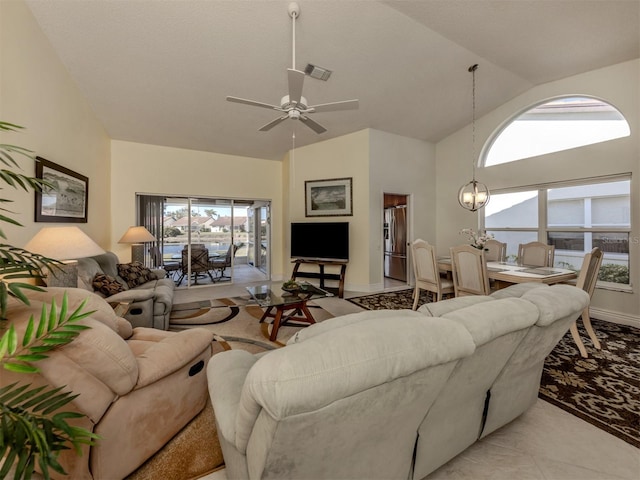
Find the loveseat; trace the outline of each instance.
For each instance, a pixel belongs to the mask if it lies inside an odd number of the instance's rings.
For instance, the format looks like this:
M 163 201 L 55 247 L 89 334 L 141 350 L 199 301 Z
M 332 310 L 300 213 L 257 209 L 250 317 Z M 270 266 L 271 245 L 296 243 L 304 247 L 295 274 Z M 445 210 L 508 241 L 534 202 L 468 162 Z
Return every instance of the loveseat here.
M 112 304 L 121 303 L 128 303 L 128 310 L 124 317 L 135 327 L 149 327 L 164 330 L 168 330 L 175 286 L 174 281 L 166 277 L 166 272 L 161 269 L 152 270 L 144 268 L 140 263 L 120 264 L 116 255 L 112 251 L 96 256 L 78 259 L 78 287 L 96 293 Z
M 522 284 L 504 289 L 490 296 L 461 297 L 425 305 L 417 311 L 369 311 L 330 319 L 299 331 L 284 347 L 260 356 L 234 350 L 215 355 L 208 366 L 207 377 L 228 479 L 421 479 L 481 438 L 519 416 L 536 401 L 544 360 L 590 300 L 586 292 L 569 285 Z
M 64 451 L 59 460 L 69 477 L 54 474 L 52 478 L 111 480 L 122 479 L 135 470 L 164 445 L 205 407 L 207 399 L 206 365 L 213 352 L 213 334 L 207 330 L 195 328 L 176 333 L 141 327 L 132 328 L 129 322 L 116 316 L 112 308 L 101 298 L 82 289 L 49 288 L 44 292 L 29 293 L 29 307 L 11 298 L 7 315 L 21 339 L 30 315 L 39 318 L 43 303 L 50 305 L 54 297 L 59 310 L 65 290 L 68 295 L 69 312 L 74 311 L 83 299 L 89 298 L 84 311 L 96 311 L 80 322 L 92 328 L 83 331 L 72 342 L 49 353 L 49 358 L 35 363 L 42 373 L 26 375 L 3 371 L 0 384 L 4 386 L 16 381 L 35 385 L 66 386 L 66 390 L 79 395 L 73 402 L 62 407 L 62 411 L 77 411 L 87 416 L 78 423 L 101 437 L 94 446 L 83 446 L 82 456 L 77 456 L 73 449 Z

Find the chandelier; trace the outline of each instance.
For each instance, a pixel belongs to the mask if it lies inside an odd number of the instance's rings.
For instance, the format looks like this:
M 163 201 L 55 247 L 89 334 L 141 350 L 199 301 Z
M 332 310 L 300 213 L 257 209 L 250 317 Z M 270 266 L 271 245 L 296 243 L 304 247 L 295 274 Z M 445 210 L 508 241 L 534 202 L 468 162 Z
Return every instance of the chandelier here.
M 487 187 L 482 183 L 477 181 L 475 177 L 476 160 L 475 147 L 475 108 L 476 104 L 475 97 L 475 73 L 479 64 L 474 64 L 467 69 L 472 75 L 473 80 L 472 95 L 472 180 L 460 188 L 458 195 L 459 204 L 466 209 L 474 212 L 486 206 L 490 198 L 490 193 Z

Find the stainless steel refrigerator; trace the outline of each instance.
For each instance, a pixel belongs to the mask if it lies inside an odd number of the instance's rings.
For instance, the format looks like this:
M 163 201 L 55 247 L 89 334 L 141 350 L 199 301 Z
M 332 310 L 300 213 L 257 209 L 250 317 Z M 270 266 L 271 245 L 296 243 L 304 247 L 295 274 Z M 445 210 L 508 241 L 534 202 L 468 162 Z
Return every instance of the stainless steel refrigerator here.
M 399 207 L 385 208 L 384 213 L 384 276 L 403 281 L 407 281 L 407 231 L 406 206 L 397 206 Z

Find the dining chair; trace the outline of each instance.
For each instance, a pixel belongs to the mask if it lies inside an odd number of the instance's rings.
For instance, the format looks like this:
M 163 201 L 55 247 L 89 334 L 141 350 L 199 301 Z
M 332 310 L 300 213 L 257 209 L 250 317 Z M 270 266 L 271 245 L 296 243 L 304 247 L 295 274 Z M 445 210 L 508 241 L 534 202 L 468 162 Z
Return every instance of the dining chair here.
M 436 256 L 435 247 L 429 244 L 425 240 L 417 239 L 412 244 L 412 261 L 414 269 L 415 283 L 413 310 L 417 310 L 421 289 L 434 293 L 436 301 L 440 301 L 445 294 L 454 294 L 454 286 L 451 280 L 441 278 L 439 272 Z
M 453 281 L 455 296 L 476 295 L 490 295 L 490 287 L 484 255 L 484 251 L 467 245 L 464 245 L 450 248 Z
M 598 275 L 603 259 L 603 253 L 597 246 L 585 255 L 576 283 L 577 287 L 583 289 L 591 297 L 594 291 Z M 601 350 L 601 345 L 596 335 L 590 320 L 589 309 L 588 305 L 583 311 L 581 315 L 582 321 L 585 328 L 596 349 Z M 577 319 L 569 329 L 582 357 L 587 359 L 588 355 L 586 349 L 579 335 L 577 327 Z
M 506 259 L 506 250 L 507 244 L 494 239 L 488 240 L 485 244 L 485 260 L 488 262 L 504 262 Z
M 546 267 L 553 267 L 554 259 L 555 246 L 545 244 L 541 242 L 531 242 L 524 244 L 519 244 L 518 251 L 518 260 L 520 264 L 529 266 Z

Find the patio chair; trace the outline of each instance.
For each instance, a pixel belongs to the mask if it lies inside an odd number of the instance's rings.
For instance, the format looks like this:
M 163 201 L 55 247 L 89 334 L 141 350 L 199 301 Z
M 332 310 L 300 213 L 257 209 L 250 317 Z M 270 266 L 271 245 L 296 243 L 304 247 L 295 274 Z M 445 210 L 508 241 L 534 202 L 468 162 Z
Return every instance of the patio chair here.
M 209 252 L 204 246 L 196 245 L 192 245 L 190 259 L 189 261 L 189 249 L 185 246 L 182 251 L 181 275 L 177 283 L 178 287 L 184 278 L 189 272 L 189 264 L 190 266 L 190 272 L 193 277 L 193 283 L 197 285 L 198 277 L 203 275 L 206 273 L 210 278 L 213 283 L 215 280 L 211 272 L 211 266 L 209 262 Z
M 232 264 L 232 260 L 236 253 L 239 247 L 238 245 L 230 245 L 224 257 L 219 259 L 215 259 L 210 262 L 211 268 L 219 275 L 216 277 L 216 281 L 223 279 L 230 279 L 231 277 L 224 274 L 224 273 L 227 268 L 231 268 Z
M 149 248 L 149 252 L 151 259 L 152 265 L 154 268 L 163 269 L 166 273 L 166 278 L 171 278 L 175 280 L 176 275 L 180 274 L 181 268 L 180 262 L 177 260 L 169 260 L 165 261 L 163 257 L 159 247 L 155 246 Z

